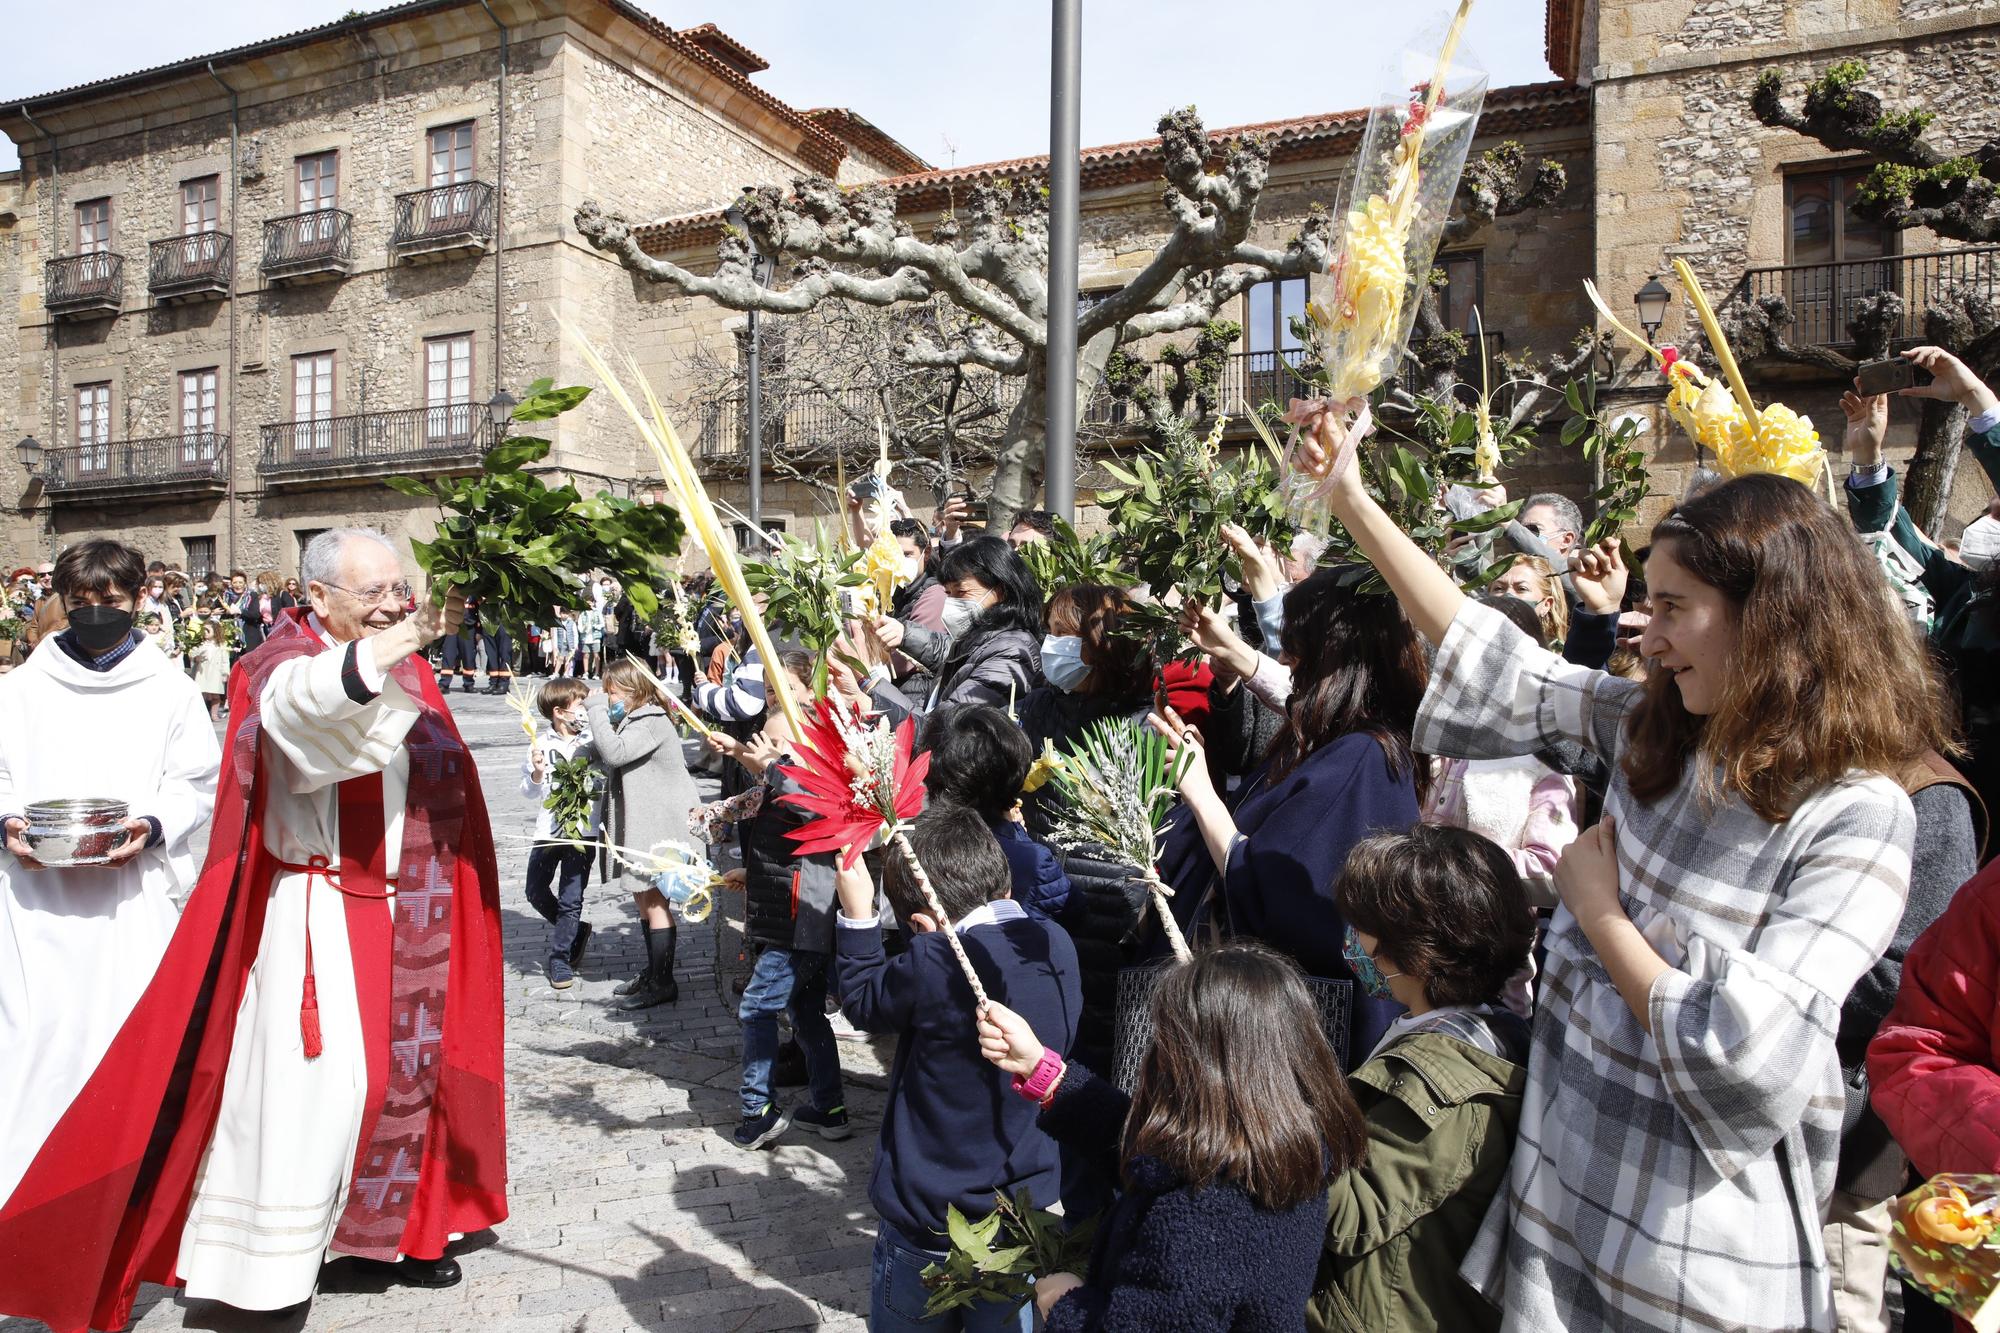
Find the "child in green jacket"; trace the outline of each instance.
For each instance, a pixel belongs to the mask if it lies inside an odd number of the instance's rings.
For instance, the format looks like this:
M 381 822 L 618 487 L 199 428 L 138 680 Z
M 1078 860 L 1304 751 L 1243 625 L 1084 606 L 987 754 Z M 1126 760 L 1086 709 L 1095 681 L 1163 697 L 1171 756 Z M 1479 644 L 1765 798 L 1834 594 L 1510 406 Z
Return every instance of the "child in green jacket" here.
M 1496 1193 L 1505 1185 L 1525 1081 L 1529 1028 L 1501 1002 L 1507 981 L 1528 968 L 1535 919 L 1519 876 L 1506 851 L 1476 833 L 1436 824 L 1418 824 L 1406 832 L 1374 836 L 1353 848 L 1334 893 L 1349 928 L 1344 954 L 1364 990 L 1402 1002 L 1410 1012 L 1397 1020 L 1349 1082 L 1368 1125 L 1365 1162 L 1335 1178 L 1329 1190 L 1329 1223 L 1306 1323 L 1316 1333 L 1339 1330 L 1373 1333 L 1499 1329 L 1501 1314 L 1459 1276 L 1458 1268 Z

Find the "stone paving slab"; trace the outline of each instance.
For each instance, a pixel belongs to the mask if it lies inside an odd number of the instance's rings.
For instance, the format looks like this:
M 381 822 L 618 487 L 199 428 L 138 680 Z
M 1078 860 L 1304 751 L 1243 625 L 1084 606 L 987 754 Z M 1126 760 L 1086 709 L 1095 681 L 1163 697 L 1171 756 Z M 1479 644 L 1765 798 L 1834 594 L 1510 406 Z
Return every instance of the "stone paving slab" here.
M 628 896 L 592 883 L 585 914 L 596 930 L 576 987 L 557 993 L 541 977 L 547 928 L 522 897 L 528 842 L 501 837 L 499 846 L 507 1002 L 510 1219 L 453 1247 L 467 1281 L 442 1293 L 390 1287 L 332 1264 L 305 1315 L 278 1320 L 146 1287 L 132 1328 L 150 1333 L 186 1328 L 231 1333 L 674 1333 L 773 1333 L 793 1329 L 863 1330 L 876 1219 L 865 1195 L 883 1106 L 888 1044 L 869 1040 L 840 1041 L 854 1136 L 836 1144 L 795 1129 L 770 1152 L 745 1153 L 726 1138 L 737 1119 L 739 1030 L 729 982 L 742 973 L 741 900 L 724 897 L 712 922 L 679 928 L 679 1002 L 634 1014 L 611 1009 L 611 988 L 638 968 L 643 944 Z M 524 737 L 504 699 L 452 694 L 450 704 L 479 764 L 493 826 L 500 835 L 532 831 L 534 804 L 518 792 Z M 39 1322 L 0 1318 L 0 1333 L 40 1333 Z

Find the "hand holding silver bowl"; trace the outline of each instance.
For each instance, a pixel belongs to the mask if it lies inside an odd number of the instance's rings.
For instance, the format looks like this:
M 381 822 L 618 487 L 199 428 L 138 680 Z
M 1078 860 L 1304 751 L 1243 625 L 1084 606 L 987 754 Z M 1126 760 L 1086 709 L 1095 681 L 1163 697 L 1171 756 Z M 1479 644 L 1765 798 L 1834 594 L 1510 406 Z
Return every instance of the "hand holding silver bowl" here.
M 20 830 L 20 838 L 32 852 L 34 861 L 47 868 L 69 868 L 111 865 L 113 853 L 128 841 L 130 812 L 128 802 L 93 798 L 74 798 L 30 803 L 23 812 L 27 826 Z

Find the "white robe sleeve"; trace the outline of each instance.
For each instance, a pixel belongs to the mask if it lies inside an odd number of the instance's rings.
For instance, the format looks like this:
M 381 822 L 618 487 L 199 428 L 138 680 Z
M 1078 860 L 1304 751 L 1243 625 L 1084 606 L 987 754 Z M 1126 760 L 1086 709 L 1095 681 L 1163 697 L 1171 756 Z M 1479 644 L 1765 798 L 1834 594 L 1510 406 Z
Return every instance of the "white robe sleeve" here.
M 374 678 L 372 656 L 364 650 L 356 652 L 364 683 L 381 687 L 372 697 L 362 701 L 349 694 L 344 675 L 347 645 L 309 657 L 296 657 L 275 667 L 265 685 L 260 702 L 262 729 L 289 762 L 288 785 L 297 793 L 313 792 L 347 779 L 383 771 L 396 755 L 419 715 L 418 707 L 392 678 Z
M 159 788 L 150 808 L 135 810 L 134 815 L 152 815 L 160 821 L 163 847 L 171 854 L 197 829 L 207 823 L 214 808 L 221 751 L 205 704 L 197 693 L 190 691 L 169 732 L 164 770 L 161 774 Z

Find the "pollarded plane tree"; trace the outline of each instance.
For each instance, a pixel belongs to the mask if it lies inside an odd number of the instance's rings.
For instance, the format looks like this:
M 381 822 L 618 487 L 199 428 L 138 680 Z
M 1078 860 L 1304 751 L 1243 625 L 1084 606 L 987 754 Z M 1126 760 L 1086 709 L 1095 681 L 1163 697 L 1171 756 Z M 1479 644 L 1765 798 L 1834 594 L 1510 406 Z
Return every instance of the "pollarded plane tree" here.
M 822 176 L 799 177 L 790 192 L 768 185 L 745 194 L 741 206 L 748 236 L 726 231 L 718 245 L 716 270 L 705 276 L 644 252 L 629 222 L 586 202 L 574 218 L 578 233 L 642 279 L 737 310 L 794 316 L 834 300 L 887 309 L 945 299 L 960 316 L 932 332 L 913 330 L 896 354 L 910 368 L 981 370 L 1021 381 L 1000 435 L 990 508 L 998 526 L 1035 503 L 1044 460 L 1047 393 L 1048 203 L 1044 189 L 1033 180 L 981 183 L 924 238 L 896 216 L 895 196 L 880 186 L 845 190 Z M 1227 305 L 1260 281 L 1325 272 L 1330 256 L 1332 221 L 1316 208 L 1282 247 L 1259 244 L 1249 239 L 1269 172 L 1270 142 L 1257 137 L 1213 143 L 1193 108 L 1183 108 L 1159 121 L 1164 207 L 1174 225 L 1149 262 L 1120 287 L 1077 312 L 1078 372 L 1075 384 L 1053 388 L 1075 394 L 1080 415 L 1118 348 L 1198 330 L 1216 321 Z M 759 285 L 752 273 L 752 246 L 778 260 L 787 276 L 781 285 Z
M 1931 140 L 1936 115 L 1920 108 L 1889 112 L 1880 97 L 1862 86 L 1868 72 L 1865 63 L 1851 61 L 1834 64 L 1808 85 L 1798 106 L 1786 104 L 1781 73 L 1766 70 L 1753 92 L 1752 109 L 1764 125 L 1793 130 L 1839 152 L 1866 152 L 1879 160 L 1859 193 L 1856 214 L 1896 232 L 1926 229 L 1943 239 L 1977 247 L 2000 241 L 2000 137 L 1964 153 L 1948 153 Z M 1989 383 L 2000 373 L 2000 262 L 1991 256 L 1921 292 L 1897 291 L 1890 285 L 1857 301 L 1845 314 L 1855 353 L 1790 340 L 1796 316 L 1785 296 L 1775 293 L 1734 302 L 1721 315 L 1738 355 L 1806 366 L 1850 378 L 1860 362 L 1886 356 L 1906 326 L 1910 301 L 1920 301 L 1920 337 L 1956 354 Z M 1945 515 L 1967 423 L 1963 408 L 1926 398 L 1903 502 L 1920 528 L 1936 532 Z
M 989 469 L 997 460 L 1017 381 L 961 364 L 915 365 L 902 354 L 909 342 L 948 343 L 967 318 L 940 295 L 926 301 L 881 308 L 840 300 L 823 300 L 803 313 L 762 324 L 761 427 L 763 464 L 769 473 L 823 491 L 829 512 L 839 512 L 832 496 L 837 452 L 853 477 L 872 466 L 878 451 L 878 424 L 889 440 L 892 456 L 917 484 L 941 488 L 970 471 Z M 692 403 L 700 418 L 726 431 L 748 395 L 746 364 L 738 347 L 698 341 L 681 361 L 688 382 L 698 386 Z

